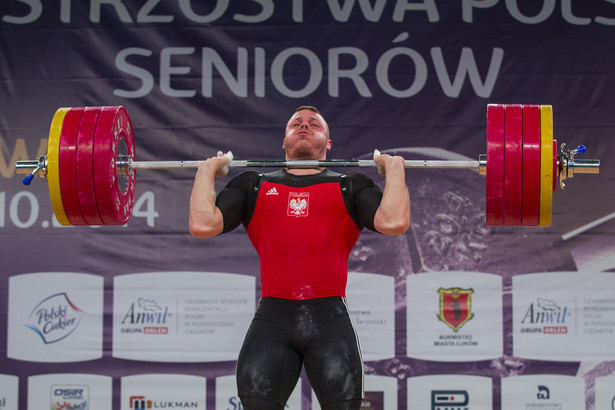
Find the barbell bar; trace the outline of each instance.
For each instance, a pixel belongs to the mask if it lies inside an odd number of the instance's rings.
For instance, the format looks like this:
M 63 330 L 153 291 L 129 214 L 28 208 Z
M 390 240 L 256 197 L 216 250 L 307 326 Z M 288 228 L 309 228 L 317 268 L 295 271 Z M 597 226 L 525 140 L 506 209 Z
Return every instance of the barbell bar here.
M 57 220 L 61 225 L 123 225 L 129 220 L 134 201 L 136 169 L 166 169 L 197 168 L 203 160 L 185 161 L 136 161 L 132 125 L 126 109 L 120 106 L 99 107 L 64 107 L 57 110 L 52 120 L 48 142 L 48 153 L 37 160 L 21 160 L 16 163 L 17 174 L 29 173 L 22 182 L 28 186 L 37 174 L 48 179 L 51 204 Z M 486 224 L 490 226 L 551 226 L 552 196 L 558 177 L 561 189 L 565 189 L 565 180 L 573 177 L 575 173 L 594 174 L 599 173 L 600 160 L 576 159 L 575 155 L 585 153 L 583 145 L 571 150 L 553 140 L 552 107 L 547 105 L 489 104 L 487 108 L 487 154 L 480 154 L 478 161 L 434 160 L 405 160 L 406 168 L 462 169 L 475 170 L 486 177 Z M 285 167 L 290 168 L 340 167 L 378 167 L 373 160 L 276 161 L 230 160 L 229 168 Z

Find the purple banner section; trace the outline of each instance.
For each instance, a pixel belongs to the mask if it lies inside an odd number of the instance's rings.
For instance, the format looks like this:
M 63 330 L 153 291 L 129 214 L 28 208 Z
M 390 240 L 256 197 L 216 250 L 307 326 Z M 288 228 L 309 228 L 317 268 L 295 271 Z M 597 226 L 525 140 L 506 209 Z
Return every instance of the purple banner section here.
M 162 291 L 146 281 L 131 301 L 143 309 L 135 312 L 114 305 L 115 278 L 139 273 L 200 272 L 255 276 L 255 299 L 259 300 L 259 260 L 243 228 L 208 240 L 195 239 L 188 233 L 188 205 L 195 170 L 137 170 L 135 205 L 127 226 L 61 227 L 54 218 L 46 180 L 37 177 L 28 188 L 21 184 L 14 162 L 46 155 L 51 120 L 58 107 L 121 105 L 127 108 L 133 126 L 137 160 L 200 160 L 230 149 L 237 159 L 282 159 L 283 128 L 296 106 L 317 105 L 331 127 L 331 159 L 369 159 L 374 149 L 412 159 L 477 159 L 486 152 L 486 108 L 489 103 L 553 105 L 554 137 L 571 148 L 584 144 L 588 152 L 577 158 L 601 159 L 600 174 L 577 174 L 554 192 L 552 226 L 545 228 L 486 227 L 485 222 L 485 177 L 473 170 L 407 170 L 406 178 L 411 197 L 411 230 L 396 238 L 364 231 L 349 259 L 349 271 L 394 277 L 394 357 L 365 363 L 366 375 L 391 377 L 397 385 L 395 401 L 398 409 L 413 410 L 411 393 L 429 385 L 432 392 L 454 391 L 459 403 L 469 398 L 469 408 L 508 409 L 501 399 L 515 394 L 501 389 L 525 383 L 500 383 L 505 378 L 529 375 L 574 376 L 585 381 L 584 401 L 588 410 L 615 397 L 602 380 L 615 372 L 612 356 L 588 361 L 538 360 L 515 356 L 514 275 L 554 272 L 615 274 L 615 145 L 615 48 L 615 5 L 612 0 L 484 0 L 436 1 L 380 0 L 276 1 L 195 0 L 83 1 L 3 0 L 0 9 L 0 325 L 0 374 L 8 376 L 7 392 L 0 386 L 0 409 L 18 399 L 20 409 L 27 409 L 35 386 L 46 389 L 47 378 L 28 380 L 43 374 L 91 374 L 113 378 L 112 387 L 97 379 L 77 393 L 69 391 L 73 379 L 62 376 L 50 398 L 77 406 L 86 390 L 93 398 L 100 383 L 113 409 L 136 409 L 150 401 L 160 404 L 153 387 L 143 398 L 121 381 L 126 376 L 171 374 L 199 376 L 193 385 L 206 385 L 206 399 L 195 396 L 195 408 L 239 408 L 236 396 L 221 404 L 215 379 L 233 375 L 236 361 L 178 362 L 121 359 L 113 355 L 115 322 L 120 316 L 140 319 L 171 310 L 193 320 L 186 328 L 209 323 L 180 306 L 218 306 L 230 296 L 198 300 L 192 295 L 163 303 Z M 407 277 L 443 271 L 480 272 L 502 277 L 502 356 L 492 360 L 419 360 L 407 351 L 408 339 L 422 337 L 407 327 Z M 94 326 L 93 343 L 103 356 L 79 352 L 86 360 L 51 360 L 60 343 L 88 339 L 80 312 L 92 299 L 72 280 L 49 285 L 49 293 L 19 276 L 32 273 L 93 275 L 102 279 L 101 327 Z M 605 343 L 615 342 L 610 316 L 615 300 L 604 295 L 586 303 Z M 580 295 L 563 286 L 544 291 L 541 314 Z M 372 384 L 364 408 L 388 408 L 390 391 Z M 480 383 L 464 387 L 462 379 L 416 379 L 441 375 L 482 376 Z M 311 409 L 313 397 L 304 373 L 300 390 L 303 410 Z M 44 337 L 46 319 L 62 331 L 62 340 Z M 467 306 L 464 332 L 481 321 Z M 440 325 L 438 301 L 434 291 L 433 326 Z M 563 391 L 557 379 L 545 378 L 552 392 Z M 232 170 L 229 176 L 217 180 L 218 190 L 241 170 Z M 486 408 L 472 402 L 472 397 L 491 397 Z M 24 341 L 17 358 L 9 351 L 30 336 L 41 339 Z M 148 332 L 170 332 L 170 326 L 151 325 Z M 384 180 L 371 168 L 364 171 L 382 186 Z M 41 345 L 33 360 L 24 359 L 38 341 Z M 178 283 L 177 294 L 185 295 L 190 284 Z M 489 395 L 484 394 L 485 378 L 492 381 Z M 549 331 L 562 333 L 565 326 L 550 326 Z M 30 289 L 29 301 L 16 301 Z M 17 309 L 29 310 L 22 320 Z M 458 284 L 469 294 L 470 285 Z

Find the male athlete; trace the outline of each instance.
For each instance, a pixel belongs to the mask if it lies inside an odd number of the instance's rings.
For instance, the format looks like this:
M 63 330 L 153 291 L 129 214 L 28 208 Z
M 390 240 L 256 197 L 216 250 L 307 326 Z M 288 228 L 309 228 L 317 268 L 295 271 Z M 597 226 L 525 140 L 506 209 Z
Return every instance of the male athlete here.
M 354 172 L 342 175 L 323 168 L 303 169 L 286 169 L 264 174 L 254 171 L 244 172 L 232 179 L 217 196 L 214 179 L 227 174 L 229 157 L 221 153 L 201 163 L 196 174 L 190 200 L 190 232 L 197 237 L 210 237 L 233 230 L 242 222 L 260 258 L 262 296 L 238 358 L 237 375 L 238 394 L 246 410 L 282 410 L 296 385 L 303 364 L 313 389 L 323 410 L 359 410 L 363 395 L 363 365 L 358 340 L 347 310 L 345 295 L 348 257 L 363 227 L 388 235 L 400 235 L 409 228 L 410 202 L 405 179 L 405 166 L 403 158 L 376 154 L 374 159 L 381 175 L 385 175 L 384 192 L 367 176 Z M 282 147 L 286 154 L 286 160 L 324 160 L 332 145 L 327 124 L 315 106 L 300 106 L 287 123 Z

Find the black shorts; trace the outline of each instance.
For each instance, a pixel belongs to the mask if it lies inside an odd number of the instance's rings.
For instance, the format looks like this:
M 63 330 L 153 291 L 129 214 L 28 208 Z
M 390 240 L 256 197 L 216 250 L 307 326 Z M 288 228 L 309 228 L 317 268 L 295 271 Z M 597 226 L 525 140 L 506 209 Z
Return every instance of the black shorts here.
M 266 297 L 261 299 L 239 355 L 237 366 L 237 378 L 238 394 L 240 398 L 251 398 L 273 402 L 280 406 L 284 406 L 295 387 L 303 364 L 312 387 L 322 407 L 333 403 L 353 400 L 361 400 L 363 396 L 364 373 L 358 338 L 350 320 L 345 297 L 330 297 L 302 300 L 294 300 Z

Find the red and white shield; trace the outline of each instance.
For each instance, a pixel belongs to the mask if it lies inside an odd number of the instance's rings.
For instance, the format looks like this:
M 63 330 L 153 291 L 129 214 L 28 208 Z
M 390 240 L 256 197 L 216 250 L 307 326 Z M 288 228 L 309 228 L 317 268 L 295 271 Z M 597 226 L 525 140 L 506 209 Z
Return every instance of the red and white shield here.
M 446 289 L 440 288 L 438 292 L 440 296 L 439 301 L 439 310 L 438 319 L 445 323 L 456 332 L 468 321 L 472 319 L 474 315 L 471 311 L 472 302 L 471 301 L 471 296 L 474 291 L 473 289 L 450 288 Z
M 304 217 L 308 216 L 309 206 L 309 192 L 290 192 L 288 201 L 287 216 Z

